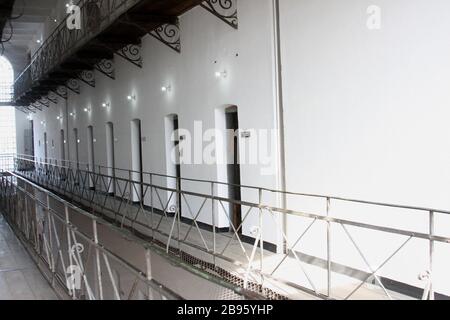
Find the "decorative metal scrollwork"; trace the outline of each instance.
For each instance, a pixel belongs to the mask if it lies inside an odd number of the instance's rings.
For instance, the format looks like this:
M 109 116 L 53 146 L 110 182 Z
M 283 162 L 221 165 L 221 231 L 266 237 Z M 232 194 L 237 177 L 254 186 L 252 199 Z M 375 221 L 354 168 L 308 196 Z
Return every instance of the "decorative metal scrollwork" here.
M 115 75 L 114 60 L 104 59 L 100 61 L 95 67 L 96 70 L 102 73 L 108 77 L 112 79 L 115 79 Z
M 34 101 L 36 102 L 33 102 L 30 106 L 41 111 L 42 111 L 42 106 L 39 101 Z
M 78 79 L 82 81 L 90 86 L 95 88 L 95 75 L 93 71 L 89 70 L 84 70 L 78 75 Z
M 54 92 L 50 91 L 49 92 L 47 96 L 47 99 L 53 103 L 56 104 L 58 103 L 58 97 Z
M 42 105 L 43 105 L 48 108 L 50 107 L 50 101 L 46 98 L 48 97 L 41 97 L 41 99 L 37 101 Z
M 15 108 L 20 111 L 26 114 L 35 113 L 35 111 L 34 111 L 28 107 L 22 106 L 16 106 Z
M 79 82 L 75 79 L 71 79 L 67 81 L 66 86 L 67 88 L 75 93 L 80 94 L 80 86 Z
M 66 99 L 68 98 L 67 88 L 64 86 L 58 86 L 54 93 L 61 97 L 61 98 Z
M 67 28 L 67 23 L 72 17 L 70 14 L 65 20 L 60 22 L 50 36 L 34 54 L 30 62 L 22 73 L 17 76 L 15 83 L 15 95 L 14 100 L 17 101 L 23 96 L 27 96 L 32 102 L 36 97 L 31 95 L 30 90 L 33 87 L 41 87 L 38 82 L 47 77 L 56 68 L 63 63 L 78 50 L 108 28 L 122 16 L 143 0 L 83 0 L 76 1 L 80 9 L 81 25 L 79 29 Z
M 207 10 L 226 23 L 232 27 L 238 30 L 238 23 L 237 4 L 237 0 L 206 0 L 200 5 Z
M 180 29 L 178 20 L 175 25 L 170 23 L 162 25 L 155 30 L 150 32 L 150 35 L 160 41 L 167 46 L 179 53 L 181 52 Z
M 117 53 L 116 54 L 120 56 L 126 60 L 141 68 L 142 68 L 142 64 L 143 62 L 141 54 L 141 44 L 130 44 L 115 52 Z

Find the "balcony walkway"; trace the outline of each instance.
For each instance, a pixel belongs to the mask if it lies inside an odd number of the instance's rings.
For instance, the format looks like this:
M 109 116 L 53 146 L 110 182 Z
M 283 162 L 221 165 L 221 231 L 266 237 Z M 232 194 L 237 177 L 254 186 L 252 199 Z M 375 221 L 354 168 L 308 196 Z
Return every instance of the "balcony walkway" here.
M 56 300 L 58 298 L 33 261 L 30 257 L 26 250 L 15 235 L 1 214 L 0 215 L 0 300 Z
M 279 294 L 289 299 L 300 300 L 321 299 L 313 294 L 300 289 L 312 290 L 311 283 L 315 285 L 316 292 L 324 297 L 327 290 L 327 272 L 325 268 L 310 263 L 302 264 L 306 272 L 304 275 L 297 260 L 292 256 L 285 257 L 284 255 L 264 250 L 263 267 L 263 274 L 269 274 L 284 257 L 284 262 L 278 269 L 275 279 L 265 278 L 263 287 Z M 211 255 L 200 249 L 204 246 L 204 241 L 208 244 L 212 244 L 215 235 L 217 249 L 219 252 L 226 249 L 226 255 L 234 261 L 247 261 L 243 249 L 250 255 L 255 246 L 244 242 L 240 243 L 233 237 L 233 233 L 220 232 L 215 234 L 210 230 L 192 228 L 192 223 L 180 222 L 180 228 L 181 239 L 188 235 L 184 243 L 193 245 L 183 245 L 184 252 L 205 262 L 211 262 Z M 121 220 L 125 226 L 130 226 L 129 216 L 134 216 L 139 207 L 138 205 L 126 203 L 122 199 L 114 197 L 104 197 L 94 191 L 90 201 L 84 201 L 79 193 L 66 193 L 68 189 L 62 190 L 55 185 L 65 185 L 60 180 L 52 186 L 47 186 L 48 190 L 62 194 L 72 199 L 72 203 L 81 205 L 91 212 L 95 211 L 97 215 L 120 224 Z M 134 226 L 143 234 L 150 235 L 151 230 L 157 230 L 154 234 L 155 239 L 163 244 L 167 244 L 167 236 L 173 232 L 173 219 L 156 214 L 153 220 L 149 218 L 150 212 L 146 210 L 144 216 L 136 220 L 142 224 Z M 406 300 L 412 298 L 391 290 L 384 292 L 382 288 L 368 281 L 352 294 L 351 299 L 362 300 L 374 300 L 395 299 Z M 334 299 L 345 299 L 350 292 L 361 284 L 361 280 L 338 272 L 332 272 L 333 279 L 331 288 Z M 241 279 L 245 278 L 246 268 L 217 257 L 216 263 L 218 267 L 232 275 Z M 252 261 L 252 265 L 256 270 L 260 264 L 260 258 L 257 253 Z M 258 284 L 259 276 L 250 273 L 248 280 Z M 119 208 L 113 211 L 103 210 L 96 204 L 103 204 L 102 208 Z M 177 246 L 177 241 L 173 238 L 170 245 Z M 296 288 L 290 285 L 294 283 L 300 286 Z M 306 274 L 311 279 L 307 279 Z M 162 279 L 158 280 L 164 283 Z

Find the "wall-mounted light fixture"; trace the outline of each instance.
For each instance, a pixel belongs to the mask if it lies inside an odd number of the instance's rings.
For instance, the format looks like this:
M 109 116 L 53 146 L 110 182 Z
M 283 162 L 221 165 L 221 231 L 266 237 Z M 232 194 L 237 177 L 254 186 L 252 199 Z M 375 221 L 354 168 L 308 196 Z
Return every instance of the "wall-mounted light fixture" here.
M 39 44 L 42 42 L 40 41 L 42 40 L 38 39 L 35 41 Z
M 90 107 L 87 107 L 83 109 L 85 113 L 86 112 L 87 113 L 91 111 Z
M 39 122 L 41 123 L 41 125 L 45 126 L 46 124 L 46 122 L 44 121 Z
M 76 115 L 76 113 L 75 112 L 71 112 L 68 114 L 72 117 L 75 117 Z
M 110 107 L 110 103 L 108 102 L 103 102 L 102 105 L 103 108 L 109 108 Z
M 61 116 L 57 116 L 57 120 L 63 120 L 63 117 Z
M 225 78 L 229 75 L 228 74 L 226 70 L 222 71 L 216 71 L 215 73 L 215 77 L 218 78 Z
M 167 85 L 169 86 L 165 86 L 161 87 L 161 91 L 164 92 L 171 92 L 172 88 L 171 85 Z
M 78 144 L 81 142 L 79 138 L 77 141 Z
M 127 98 L 128 101 L 135 101 L 136 100 L 136 96 L 134 94 L 132 95 L 128 95 Z

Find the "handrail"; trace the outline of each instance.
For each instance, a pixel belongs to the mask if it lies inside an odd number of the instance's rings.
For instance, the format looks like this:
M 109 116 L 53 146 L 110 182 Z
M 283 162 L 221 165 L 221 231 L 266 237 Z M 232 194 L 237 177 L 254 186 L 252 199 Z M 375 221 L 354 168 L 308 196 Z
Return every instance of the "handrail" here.
M 149 172 L 146 171 L 140 172 L 133 170 L 114 167 L 110 167 L 99 165 L 94 165 L 94 169 L 97 168 L 110 169 L 146 175 L 150 175 L 163 178 L 178 179 L 182 182 L 184 181 L 205 183 L 225 186 L 238 187 L 246 189 L 259 190 L 279 194 L 295 196 L 300 196 L 314 198 L 327 199 L 346 202 L 395 208 L 409 210 L 441 213 L 450 215 L 450 210 L 445 210 L 441 209 L 397 204 L 379 202 L 342 197 L 330 195 L 285 191 L 249 185 L 235 184 L 213 180 L 198 179 L 172 176 L 159 173 Z M 38 163 L 50 165 L 55 165 L 50 162 L 39 162 L 34 159 L 34 163 Z M 59 160 L 59 163 L 77 163 L 73 161 Z M 72 167 L 59 165 L 62 168 L 70 169 Z M 87 166 L 90 164 L 78 162 Z M 29 159 L 23 158 L 22 160 L 30 161 Z M 95 173 L 95 171 L 86 170 L 89 172 Z M 51 160 L 57 160 L 56 158 Z M 133 181 L 137 183 L 139 181 Z M 20 160 L 20 155 L 18 155 Z

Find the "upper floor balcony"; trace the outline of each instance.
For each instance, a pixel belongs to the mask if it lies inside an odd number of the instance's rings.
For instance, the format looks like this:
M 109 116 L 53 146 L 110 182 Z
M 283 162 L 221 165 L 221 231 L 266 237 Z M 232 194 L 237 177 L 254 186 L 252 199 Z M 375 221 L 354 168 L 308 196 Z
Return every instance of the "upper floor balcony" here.
M 165 25 L 170 25 L 178 27 L 177 22 L 178 16 L 203 2 L 202 0 L 168 0 L 164 1 L 152 0 L 80 0 L 76 6 L 70 7 L 71 11 L 42 44 L 32 57 L 30 62 L 15 80 L 14 91 L 14 100 L 16 105 L 28 106 L 46 96 L 49 91 L 53 91 L 59 86 L 65 85 L 70 79 L 78 79 L 87 70 L 93 70 L 100 62 L 112 59 L 117 52 L 124 57 L 134 62 L 136 50 L 143 36 Z M 162 37 L 167 36 L 166 30 L 161 29 Z

